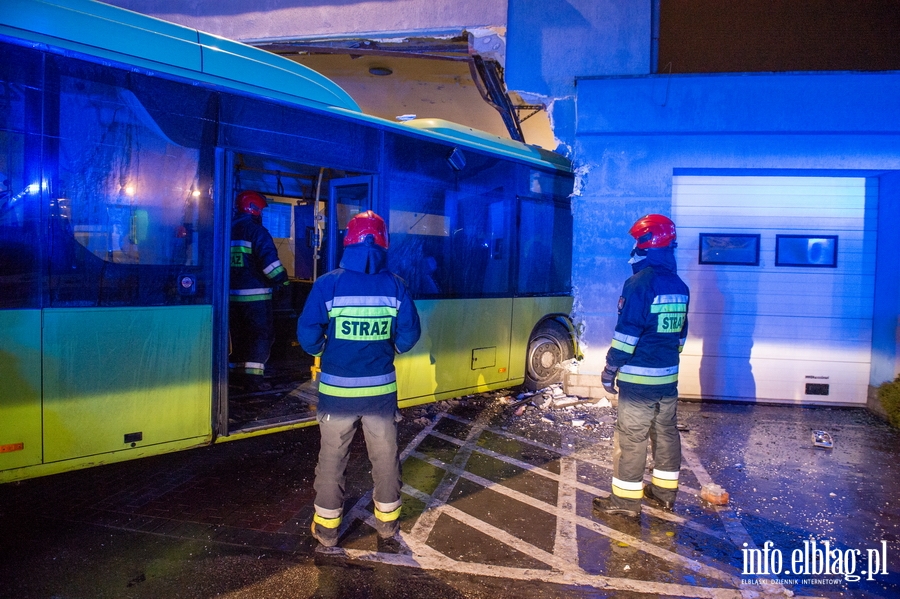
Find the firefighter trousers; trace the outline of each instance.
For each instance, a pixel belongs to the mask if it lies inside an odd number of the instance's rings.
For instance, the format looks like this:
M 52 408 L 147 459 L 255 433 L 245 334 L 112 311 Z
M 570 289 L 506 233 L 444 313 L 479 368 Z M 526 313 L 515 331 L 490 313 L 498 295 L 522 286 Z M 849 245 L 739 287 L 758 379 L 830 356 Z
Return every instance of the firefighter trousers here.
M 265 366 L 269 358 L 274 340 L 273 313 L 272 301 L 267 299 L 247 302 L 229 302 L 229 320 L 231 340 L 231 352 L 229 358 L 229 367 L 232 374 L 264 376 Z
M 321 440 L 314 481 L 316 522 L 328 528 L 334 528 L 339 525 L 342 517 L 346 477 L 350 445 L 358 427 L 362 425 L 374 486 L 373 498 L 375 507 L 376 525 L 384 528 L 382 536 L 388 536 L 395 531 L 401 508 L 401 470 L 398 451 L 396 409 L 382 413 L 361 415 L 324 413 L 317 414 Z
M 614 435 L 612 496 L 611 505 L 625 509 L 640 512 L 643 493 L 643 483 L 649 441 L 651 446 L 654 467 L 651 482 L 653 494 L 662 501 L 675 501 L 681 460 L 681 448 L 680 437 L 677 427 L 677 391 L 673 385 L 651 386 L 620 383 L 617 420 Z

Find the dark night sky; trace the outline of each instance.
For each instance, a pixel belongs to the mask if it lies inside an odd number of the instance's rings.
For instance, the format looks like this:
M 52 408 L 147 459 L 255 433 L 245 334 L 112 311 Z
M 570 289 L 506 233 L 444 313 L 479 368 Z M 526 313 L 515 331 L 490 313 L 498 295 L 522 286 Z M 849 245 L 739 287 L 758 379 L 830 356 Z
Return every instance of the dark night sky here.
M 661 0 L 660 34 L 658 72 L 675 72 L 679 73 L 708 72 L 859 70 L 900 70 L 900 0 Z

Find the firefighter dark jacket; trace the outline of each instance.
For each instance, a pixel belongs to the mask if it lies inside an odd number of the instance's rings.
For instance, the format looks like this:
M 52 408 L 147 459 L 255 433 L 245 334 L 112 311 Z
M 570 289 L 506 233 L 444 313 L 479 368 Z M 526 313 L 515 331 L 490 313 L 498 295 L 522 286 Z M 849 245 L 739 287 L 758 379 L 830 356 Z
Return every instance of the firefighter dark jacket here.
M 618 384 L 657 385 L 676 386 L 678 376 L 679 356 L 687 337 L 688 323 L 689 289 L 677 274 L 673 248 L 648 249 L 645 259 L 633 264 L 634 274 L 625 282 L 618 306 L 618 317 L 612 344 L 607 356 L 607 365 L 618 370 Z
M 420 337 L 421 329 L 417 311 L 403 280 L 387 270 L 387 252 L 378 246 L 363 243 L 345 247 L 340 267 L 319 278 L 314 284 L 298 322 L 298 340 L 305 351 L 321 358 L 318 410 L 322 413 L 374 414 L 396 409 L 397 389 L 394 355 L 411 350 Z
M 234 217 L 231 234 L 230 300 L 243 302 L 272 299 L 272 287 L 285 284 L 288 280 L 287 272 L 278 257 L 277 250 L 271 235 L 264 226 L 254 221 L 250 215 L 242 214 Z

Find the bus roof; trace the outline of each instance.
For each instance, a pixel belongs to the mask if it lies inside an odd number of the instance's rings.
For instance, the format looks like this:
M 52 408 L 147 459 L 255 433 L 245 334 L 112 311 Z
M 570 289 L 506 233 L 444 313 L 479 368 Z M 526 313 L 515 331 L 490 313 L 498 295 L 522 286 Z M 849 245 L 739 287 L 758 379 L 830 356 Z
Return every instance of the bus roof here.
M 173 74 L 244 90 L 259 94 L 269 90 L 278 90 L 282 97 L 360 112 L 360 108 L 350 95 L 329 79 L 304 66 L 260 49 L 152 17 L 91 0 L 1 0 L 0 5 L 0 32 L 16 37 L 131 64 L 154 71 Z
M 1 0 L 0 5 L 0 34 L 120 62 L 155 72 L 164 73 L 321 109 L 336 109 L 353 113 L 364 120 L 398 129 L 411 129 L 455 142 L 565 171 L 571 171 L 571 165 L 565 157 L 540 148 L 439 119 L 417 119 L 403 124 L 364 114 L 355 100 L 339 86 L 326 77 L 291 60 L 254 47 L 125 9 L 92 0 Z

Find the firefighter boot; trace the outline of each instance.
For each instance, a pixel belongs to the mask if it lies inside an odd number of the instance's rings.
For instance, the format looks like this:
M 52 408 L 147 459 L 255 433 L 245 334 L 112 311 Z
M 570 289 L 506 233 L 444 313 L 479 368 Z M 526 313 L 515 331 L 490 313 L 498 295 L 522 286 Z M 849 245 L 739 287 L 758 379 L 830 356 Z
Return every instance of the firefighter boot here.
M 383 521 L 376 518 L 375 522 L 376 526 L 375 526 L 378 537 L 382 539 L 387 539 L 392 537 L 400 530 L 399 520 L 396 519 L 388 521 Z
M 653 491 L 653 487 L 649 485 L 645 485 L 643 489 L 643 497 L 650 505 L 671 512 L 674 510 L 674 501 L 664 500 L 661 499 L 656 496 Z
M 607 514 L 623 516 L 633 519 L 639 519 L 640 515 L 640 510 L 635 510 L 618 506 L 612 503 L 611 498 L 595 497 L 592 502 L 594 513 Z
M 338 528 L 328 528 L 313 521 L 311 524 L 311 534 L 323 547 L 333 547 L 337 545 L 339 535 L 338 534 Z

